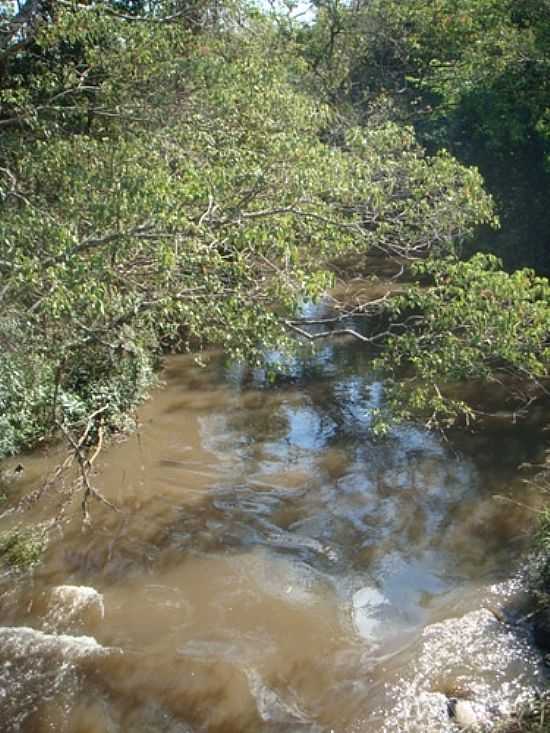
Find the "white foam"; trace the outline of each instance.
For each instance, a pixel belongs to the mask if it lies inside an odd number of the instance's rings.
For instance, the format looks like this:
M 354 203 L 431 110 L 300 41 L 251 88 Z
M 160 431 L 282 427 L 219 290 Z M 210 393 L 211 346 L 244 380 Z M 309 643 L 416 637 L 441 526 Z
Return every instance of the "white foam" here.
M 53 588 L 49 594 L 47 602 L 47 610 L 42 627 L 47 631 L 77 631 L 96 626 L 104 617 L 104 605 L 103 596 L 93 588 L 86 586 L 61 585 Z
M 77 664 L 84 659 L 102 654 L 105 650 L 93 637 L 49 634 L 27 627 L 0 627 L 0 721 L 9 721 L 9 727 L 2 730 L 15 733 L 24 730 L 25 721 L 50 699 L 71 698 L 78 690 Z
M 539 655 L 531 648 L 526 633 L 520 629 L 509 627 L 498 621 L 490 611 L 483 609 L 429 626 L 424 630 L 416 660 L 404 670 L 399 680 L 387 688 L 387 698 L 394 701 L 390 713 L 386 711 L 386 723 L 382 729 L 388 733 L 432 733 L 455 730 L 447 711 L 447 689 L 451 694 L 453 686 L 467 690 L 481 722 L 489 729 L 499 716 L 511 712 L 514 707 L 534 694 L 543 683 L 544 675 Z
M 93 653 L 101 652 L 105 649 L 92 636 L 75 636 L 63 634 L 51 634 L 27 627 L 0 627 L 0 659 L 26 658 L 54 653 L 61 654 L 66 661 L 72 661 Z

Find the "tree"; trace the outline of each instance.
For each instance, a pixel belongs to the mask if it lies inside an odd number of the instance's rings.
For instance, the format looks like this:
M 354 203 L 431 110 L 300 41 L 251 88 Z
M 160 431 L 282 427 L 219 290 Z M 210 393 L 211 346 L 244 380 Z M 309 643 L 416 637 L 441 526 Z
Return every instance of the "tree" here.
M 315 74 L 330 94 L 352 107 L 357 120 L 372 120 L 381 116 L 414 125 L 420 140 L 432 151 L 445 147 L 467 165 L 478 165 L 495 200 L 503 226 L 498 232 L 481 230 L 474 247 L 492 251 L 503 258 L 508 269 L 528 265 L 545 274 L 550 271 L 548 200 L 550 195 L 548 117 L 550 106 L 550 6 L 547 0 L 529 0 L 521 3 L 496 0 L 404 0 L 350 3 L 321 3 L 332 9 L 321 13 L 305 49 Z
M 240 7 L 198 32 L 185 15 L 158 8 L 148 20 L 106 5 L 69 5 L 59 0 L 32 31 L 32 40 L 13 56 L 19 73 L 10 61 L 3 82 L 3 148 L 1 170 L 0 270 L 1 274 L 0 455 L 33 443 L 60 424 L 77 424 L 92 413 L 111 426 L 140 398 L 150 380 L 155 357 L 164 347 L 195 348 L 222 342 L 232 358 L 261 359 L 264 346 L 288 342 L 284 324 L 303 298 L 317 298 L 331 281 L 323 263 L 341 251 L 365 252 L 372 245 L 394 252 L 447 252 L 479 222 L 492 220 L 492 209 L 476 171 L 465 169 L 444 152 L 430 160 L 416 143 L 412 131 L 385 125 L 365 132 L 350 128 L 341 147 L 323 140 L 334 113 L 299 88 L 306 69 L 291 40 L 283 39 L 272 21 Z
M 387 391 L 393 414 L 410 419 L 420 414 L 428 416 L 428 424 L 433 427 L 448 427 L 458 424 L 472 425 L 476 419 L 484 419 L 488 399 L 455 398 L 456 385 L 478 383 L 490 385 L 497 394 L 501 413 L 507 413 L 512 421 L 526 419 L 532 405 L 550 396 L 547 386 L 550 375 L 550 283 L 529 269 L 519 270 L 510 275 L 501 270 L 501 264 L 494 256 L 478 254 L 466 262 L 453 258 L 427 261 L 414 266 L 414 274 L 426 283 L 394 299 L 386 305 L 391 323 L 383 354 L 376 364 L 388 376 Z

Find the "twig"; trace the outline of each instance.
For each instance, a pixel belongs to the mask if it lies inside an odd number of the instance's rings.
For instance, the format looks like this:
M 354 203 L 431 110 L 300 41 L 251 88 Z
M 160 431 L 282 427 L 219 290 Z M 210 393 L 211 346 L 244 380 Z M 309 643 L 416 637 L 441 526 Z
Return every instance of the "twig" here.
M 494 494 L 492 498 L 496 501 L 513 505 L 526 510 L 533 514 L 538 515 L 543 515 L 545 511 L 530 506 L 526 504 L 502 495 Z
M 294 322 L 286 320 L 285 325 L 290 329 L 309 340 L 313 340 L 343 335 L 350 335 L 365 343 L 374 343 L 376 337 L 370 338 L 363 335 L 351 328 L 341 328 L 312 334 L 296 325 Z
M 77 459 L 79 464 L 81 476 L 81 481 L 84 488 L 84 492 L 81 505 L 83 517 L 83 525 L 90 526 L 91 522 L 88 507 L 88 501 L 91 496 L 105 504 L 115 511 L 119 512 L 119 509 L 107 499 L 96 489 L 92 485 L 90 481 L 90 472 L 93 464 L 101 450 L 103 442 L 103 430 L 101 425 L 98 430 L 98 440 L 92 457 L 88 458 L 83 449 L 83 448 L 93 424 L 94 418 L 106 410 L 108 406 L 103 406 L 87 417 L 87 425 L 78 442 L 62 422 L 56 421 L 57 425 L 73 449 L 73 454 Z

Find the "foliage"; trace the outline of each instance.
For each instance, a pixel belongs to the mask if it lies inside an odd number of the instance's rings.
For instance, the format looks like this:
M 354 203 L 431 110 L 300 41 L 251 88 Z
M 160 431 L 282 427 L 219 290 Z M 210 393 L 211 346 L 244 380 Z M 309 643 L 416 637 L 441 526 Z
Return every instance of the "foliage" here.
M 227 5 L 221 20 L 201 5 L 205 20 L 199 29 L 186 14 L 172 21 L 158 5 L 152 17 L 134 19 L 105 3 L 86 6 L 58 2 L 32 28 L 20 49 L 4 48 L 0 124 L 3 140 L 0 168 L 0 306 L 0 356 L 1 456 L 32 444 L 62 421 L 74 424 L 107 404 L 100 418 L 112 426 L 145 392 L 156 356 L 163 347 L 196 348 L 222 342 L 230 357 L 260 360 L 265 346 L 285 343 L 284 320 L 303 298 L 316 299 L 332 280 L 323 268 L 326 259 L 346 250 L 364 252 L 373 245 L 395 252 L 449 252 L 480 223 L 492 220 L 492 208 L 477 171 L 464 168 L 444 152 L 430 160 L 415 141 L 412 131 L 385 124 L 366 130 L 350 128 L 339 147 L 325 139 L 335 114 L 300 88 L 306 69 L 291 40 L 280 34 L 278 24 L 240 5 Z
M 391 375 L 388 385 L 390 400 L 396 413 L 409 418 L 419 413 L 429 414 L 431 425 L 453 425 L 459 415 L 469 421 L 476 419 L 476 411 L 470 403 L 445 396 L 452 384 L 478 380 L 493 384 L 506 383 L 511 393 L 519 384 L 525 403 L 529 402 L 532 394 L 542 390 L 542 382 L 550 377 L 550 282 L 527 269 L 508 274 L 501 270 L 499 261 L 494 256 L 478 254 L 469 261 L 450 259 L 429 260 L 413 267 L 416 275 L 430 282 L 428 286 L 412 287 L 406 293 L 392 300 L 387 307 L 395 330 L 388 340 L 385 353 L 378 361 L 378 366 Z M 413 378 L 406 378 L 406 371 L 412 372 Z M 521 399 L 514 395 L 522 408 Z M 534 389 L 529 392 L 529 383 Z
M 15 528 L 10 530 L 5 531 L 0 534 L 0 562 L 4 563 L 8 568 L 20 571 L 28 570 L 38 563 L 40 560 L 45 548 L 45 540 L 43 535 L 39 531 L 32 528 Z
M 484 231 L 474 246 L 500 255 L 509 268 L 530 265 L 542 273 L 550 272 L 549 218 L 550 174 L 549 162 L 550 56 L 550 5 L 547 0 L 527 0 L 519 4 L 510 0 L 379 0 L 349 4 L 333 0 L 321 0 L 318 19 L 305 41 L 305 52 L 319 86 L 362 121 L 388 117 L 414 125 L 422 141 L 432 150 L 445 147 L 465 163 L 478 165 L 496 202 L 503 227 L 498 233 Z
M 413 42 L 422 52 L 416 57 L 420 72 L 418 82 L 435 92 L 440 99 L 438 114 L 447 114 L 461 105 L 462 115 L 470 118 L 472 131 L 483 136 L 494 148 L 520 145 L 536 131 L 550 102 L 550 88 L 548 81 L 550 66 L 550 4 L 545 0 L 528 0 L 520 5 L 508 0 L 461 1 L 458 7 L 445 0 L 434 3 L 414 3 L 414 21 L 416 29 Z
M 366 3 L 348 3 L 341 0 L 320 0 L 316 3 L 318 10 L 314 25 L 298 33 L 305 56 L 311 67 L 314 86 L 322 93 L 342 106 L 348 101 L 361 119 L 371 119 L 376 111 L 382 112 L 382 118 L 397 117 L 392 112 L 392 105 L 400 102 L 399 95 L 403 90 L 407 74 L 416 69 L 410 52 L 408 19 L 410 3 L 386 2 L 376 0 Z
M 536 132 L 545 136 L 550 102 L 550 5 L 548 0 L 527 0 L 520 5 L 512 0 L 378 0 L 349 4 L 336 0 L 320 0 L 316 22 L 305 40 L 305 53 L 315 71 L 332 93 L 345 92 L 357 104 L 370 104 L 376 96 L 391 95 L 395 104 L 402 95 L 408 103 L 422 104 L 418 112 L 426 112 L 429 104 L 437 116 L 448 118 L 460 107 L 462 118 L 470 117 L 470 132 L 480 135 L 492 146 L 502 148 L 520 144 Z M 402 110 L 404 114 L 415 113 L 410 107 Z
M 494 251 L 505 258 L 508 269 L 532 264 L 542 275 L 550 270 L 548 242 L 550 179 L 544 168 L 548 139 L 550 43 L 550 7 L 547 0 L 519 4 L 500 0 L 372 0 L 350 4 L 336 0 L 318 0 L 318 15 L 312 27 L 297 34 L 310 67 L 313 87 L 336 103 L 344 116 L 367 128 L 389 118 L 402 130 L 404 122 L 413 124 L 420 139 L 432 150 L 450 150 L 466 162 L 478 164 L 495 198 L 503 232 L 496 236 L 480 229 L 458 253 L 463 256 L 480 251 Z M 550 318 L 548 282 L 525 269 L 507 276 L 494 258 L 477 255 L 469 263 L 445 258 L 421 263 L 411 270 L 413 285 L 405 296 L 392 300 L 385 310 L 384 329 L 388 323 L 390 338 L 374 333 L 375 344 L 384 348 L 377 364 L 389 378 L 387 391 L 393 413 L 409 419 L 423 413 L 432 425 L 454 425 L 459 418 L 472 421 L 481 408 L 465 398 L 456 400 L 457 386 L 474 380 L 489 385 L 522 414 L 545 389 L 543 382 L 548 378 Z M 381 418 L 376 427 L 382 431 L 387 421 Z

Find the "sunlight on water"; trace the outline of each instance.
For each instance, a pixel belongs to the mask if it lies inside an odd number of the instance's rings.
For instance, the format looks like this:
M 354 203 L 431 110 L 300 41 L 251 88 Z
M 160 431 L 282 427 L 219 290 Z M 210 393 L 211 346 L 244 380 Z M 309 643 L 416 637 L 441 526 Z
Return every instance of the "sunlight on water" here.
M 495 465 L 479 467 L 475 459 L 455 454 L 435 437 L 414 426 L 396 427 L 387 439 L 375 442 L 369 432 L 372 409 L 383 401 L 382 386 L 370 378 L 359 349 L 336 343 L 295 362 L 271 383 L 264 372 L 224 365 L 217 357 L 203 370 L 185 356 L 168 360 L 165 387 L 142 409 L 140 432 L 105 452 L 95 484 L 121 511 L 93 504 L 94 532 L 82 533 L 78 515 L 53 541 L 33 583 L 7 589 L 0 603 L 5 625 L 26 627 L 0 629 L 2 674 L 0 713 L 5 733 L 119 733 L 268 732 L 351 733 L 383 731 L 429 732 L 450 730 L 446 699 L 457 688 L 465 688 L 482 710 L 499 714 L 541 683 L 541 663 L 521 631 L 498 622 L 483 606 L 511 601 L 522 589 L 498 586 L 519 560 L 529 511 L 493 501 L 492 492 L 531 501 L 528 489 Z M 27 474 L 36 480 L 45 462 L 30 457 Z

